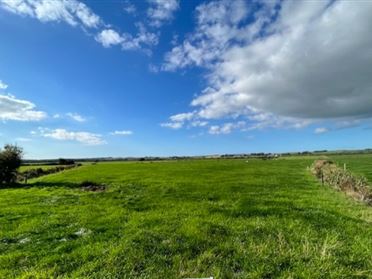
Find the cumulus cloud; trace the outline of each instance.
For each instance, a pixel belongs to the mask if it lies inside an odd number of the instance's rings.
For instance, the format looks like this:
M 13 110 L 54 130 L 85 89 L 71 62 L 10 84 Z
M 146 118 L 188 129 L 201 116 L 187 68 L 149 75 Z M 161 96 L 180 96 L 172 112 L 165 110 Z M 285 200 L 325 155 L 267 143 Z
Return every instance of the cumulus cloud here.
M 179 6 L 179 1 L 177 0 L 148 0 L 150 6 L 147 11 L 147 14 L 150 21 L 150 25 L 157 27 L 160 27 L 163 23 L 168 21 L 172 19 L 175 11 L 178 10 Z
M 112 135 L 124 136 L 128 136 L 133 134 L 133 131 L 127 130 L 116 130 L 116 131 L 109 133 Z
M 109 47 L 113 45 L 116 45 L 121 44 L 122 40 L 123 40 L 120 34 L 115 31 L 112 29 L 104 29 L 96 36 L 96 40 L 101 43 L 104 47 Z
M 73 26 L 81 25 L 85 27 L 93 28 L 98 27 L 101 22 L 100 17 L 92 12 L 85 4 L 76 0 L 56 0 L 52 1 L 48 0 L 0 0 L 0 6 L 5 9 L 13 13 L 25 16 L 29 16 L 37 19 L 43 22 L 48 22 L 53 21 L 64 22 Z
M 73 120 L 79 122 L 85 122 L 86 120 L 86 118 L 82 116 L 77 113 L 70 113 L 72 112 L 66 114 L 66 116 L 67 116 Z
M 197 28 L 181 43 L 166 54 L 162 69 L 169 71 L 195 66 L 203 67 L 208 70 L 207 81 L 208 85 L 191 103 L 197 117 L 203 119 L 243 118 L 248 119 L 251 127 L 274 126 L 285 126 L 302 127 L 314 122 L 327 120 L 338 121 L 345 121 L 372 117 L 372 36 L 370 36 L 370 27 L 372 23 L 372 2 L 364 1 L 357 2 L 345 1 L 254 1 L 259 9 L 250 9 L 245 1 L 225 1 L 221 0 L 199 5 L 196 11 Z
M 201 66 L 210 67 L 209 63 L 213 63 L 234 40 L 238 40 L 241 35 L 239 32 L 239 26 L 246 17 L 248 13 L 247 3 L 243 0 L 227 1 L 213 1 L 199 5 L 196 9 L 196 16 L 197 26 L 195 31 L 187 37 L 185 41 L 179 45 L 175 46 L 172 50 L 165 55 L 165 61 L 163 65 L 163 70 L 172 71 L 190 66 Z M 242 30 L 241 33 L 248 31 Z
M 36 106 L 31 102 L 26 100 L 18 99 L 11 95 L 0 95 L 0 119 L 4 121 L 8 120 L 21 121 L 39 121 L 46 118 L 47 114 L 42 111 L 35 110 Z
M 88 145 L 101 145 L 106 144 L 106 142 L 102 137 L 102 135 L 88 132 L 80 131 L 74 132 L 76 131 L 69 131 L 65 129 L 56 129 L 40 128 L 39 127 L 38 132 L 34 131 L 30 132 L 33 134 L 38 134 L 42 136 L 43 137 L 50 138 L 63 141 L 75 141 Z
M 3 82 L 4 81 L 0 80 L 0 89 L 3 90 L 7 89 L 8 85 Z

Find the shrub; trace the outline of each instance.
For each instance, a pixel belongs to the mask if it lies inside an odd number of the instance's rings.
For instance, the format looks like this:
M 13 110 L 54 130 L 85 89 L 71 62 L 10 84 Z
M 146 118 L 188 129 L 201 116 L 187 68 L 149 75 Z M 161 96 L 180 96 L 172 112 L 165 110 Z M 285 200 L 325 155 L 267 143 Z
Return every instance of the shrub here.
M 20 147 L 12 145 L 5 145 L 3 149 L 4 150 L 0 150 L 0 184 L 7 184 L 16 182 L 18 169 L 20 167 L 23 153 L 23 151 Z
M 75 163 L 75 161 L 71 159 L 65 159 L 61 158 L 58 160 L 58 164 L 61 165 L 74 165 Z
M 73 164 L 75 165 L 58 166 L 51 168 L 44 169 L 42 168 L 37 168 L 28 170 L 23 172 L 18 175 L 18 180 L 27 182 L 27 179 L 37 178 L 38 177 L 55 173 L 81 166 L 83 164 Z
M 372 204 L 372 190 L 366 178 L 360 176 L 356 176 L 344 169 L 338 167 L 334 162 L 327 160 L 318 160 L 314 162 L 311 168 L 314 175 L 324 183 L 331 186 L 336 189 L 345 192 L 356 199 L 363 201 L 369 204 Z

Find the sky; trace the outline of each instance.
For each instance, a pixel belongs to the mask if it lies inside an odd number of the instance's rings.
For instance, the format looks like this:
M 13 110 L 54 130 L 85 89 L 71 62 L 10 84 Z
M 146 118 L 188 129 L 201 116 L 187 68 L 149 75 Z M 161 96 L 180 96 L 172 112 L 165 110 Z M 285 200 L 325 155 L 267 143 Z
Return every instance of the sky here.
M 372 1 L 226 0 L 106 0 L 0 0 L 0 146 L 9 143 L 23 147 L 26 158 L 35 159 L 58 158 L 194 155 L 237 153 L 351 149 L 371 148 L 372 121 Z

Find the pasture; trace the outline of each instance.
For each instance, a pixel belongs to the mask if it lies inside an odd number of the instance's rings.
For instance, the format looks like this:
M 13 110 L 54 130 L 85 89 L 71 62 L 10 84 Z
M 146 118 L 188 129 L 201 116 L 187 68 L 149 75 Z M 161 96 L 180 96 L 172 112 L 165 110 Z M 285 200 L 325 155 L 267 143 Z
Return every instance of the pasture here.
M 27 187 L 4 188 L 0 190 L 0 278 L 188 278 L 192 277 L 237 278 L 369 278 L 372 270 L 372 208 L 347 197 L 342 193 L 320 185 L 307 169 L 314 158 L 300 157 L 296 158 L 273 160 L 193 160 L 158 162 L 132 162 L 87 164 L 74 169 L 32 180 Z M 368 167 L 362 166 L 364 159 L 338 157 L 339 162 L 347 161 L 351 169 L 368 174 Z M 80 184 L 85 181 L 91 181 L 106 187 L 104 191 L 87 191 L 82 189 Z M 371 162 L 371 156 L 364 160 Z

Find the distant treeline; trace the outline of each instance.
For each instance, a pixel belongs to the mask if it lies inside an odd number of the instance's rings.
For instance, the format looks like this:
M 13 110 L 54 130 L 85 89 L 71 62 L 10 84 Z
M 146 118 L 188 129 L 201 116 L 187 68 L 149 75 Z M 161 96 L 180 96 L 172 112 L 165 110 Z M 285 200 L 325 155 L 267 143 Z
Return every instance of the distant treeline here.
M 23 160 L 22 162 L 22 166 L 29 166 L 46 165 L 50 166 L 57 165 L 62 165 L 64 166 L 69 165 L 73 165 L 75 164 L 75 160 L 71 159 L 67 159 L 59 158 L 60 159 L 44 160 Z
M 21 165 L 72 165 L 78 162 L 82 163 L 85 162 L 89 162 L 96 163 L 100 162 L 121 161 L 154 161 L 177 160 L 214 159 L 224 158 L 233 159 L 255 158 L 270 159 L 285 156 L 295 156 L 328 155 L 341 155 L 364 154 L 372 154 L 372 149 L 365 149 L 363 150 L 344 150 L 330 151 L 326 150 L 306 151 L 297 152 L 275 153 L 266 153 L 262 152 L 258 153 L 230 154 L 213 155 L 195 156 L 177 156 L 161 157 L 157 156 L 135 157 L 113 157 L 91 158 L 59 159 L 37 160 L 23 160 Z

